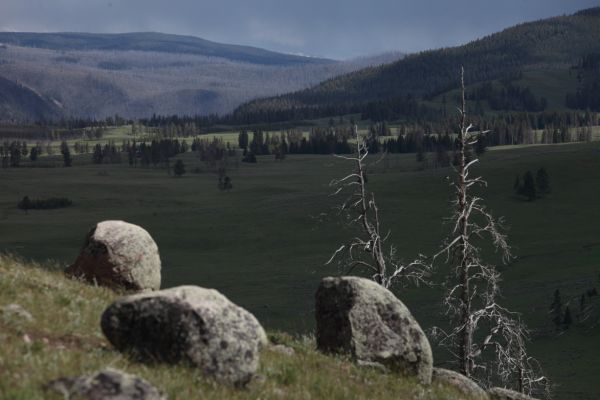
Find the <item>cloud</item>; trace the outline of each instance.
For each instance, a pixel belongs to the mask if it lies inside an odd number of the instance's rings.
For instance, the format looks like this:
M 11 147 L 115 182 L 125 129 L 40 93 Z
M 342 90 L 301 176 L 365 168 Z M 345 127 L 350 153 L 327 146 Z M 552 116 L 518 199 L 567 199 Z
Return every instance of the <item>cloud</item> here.
M 270 43 L 281 47 L 300 48 L 306 46 L 306 41 L 303 34 L 300 32 L 295 32 L 288 27 L 282 26 L 277 22 L 260 20 L 256 18 L 252 18 L 246 21 L 247 28 L 251 41 L 258 43 Z
M 193 35 L 216 41 L 250 45 L 292 53 L 300 53 L 337 58 L 346 58 L 392 50 L 411 52 L 444 46 L 457 45 L 521 22 L 567 13 L 595 5 L 595 0 L 505 0 L 501 2 L 493 0 L 341 0 L 130 0 L 0 0 L 0 29 L 19 31 L 43 31 L 116 32 L 149 31 Z

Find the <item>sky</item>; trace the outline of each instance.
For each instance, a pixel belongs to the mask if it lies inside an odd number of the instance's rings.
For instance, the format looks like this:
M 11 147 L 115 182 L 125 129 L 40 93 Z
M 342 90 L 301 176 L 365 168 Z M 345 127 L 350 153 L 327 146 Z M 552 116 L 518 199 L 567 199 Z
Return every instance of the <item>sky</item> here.
M 249 45 L 287 53 L 342 59 L 378 54 L 389 51 L 412 52 L 461 44 L 522 22 L 571 13 L 582 9 L 600 5 L 600 0 L 352 0 L 162 0 L 0 0 L 0 31 L 117 33 L 147 31 L 191 35 L 218 42 Z

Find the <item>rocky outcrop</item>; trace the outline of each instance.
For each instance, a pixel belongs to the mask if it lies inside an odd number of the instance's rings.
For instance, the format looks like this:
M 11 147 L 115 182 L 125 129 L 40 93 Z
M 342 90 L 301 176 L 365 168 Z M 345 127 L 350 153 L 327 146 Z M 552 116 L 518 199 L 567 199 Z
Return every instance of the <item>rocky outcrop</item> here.
M 88 234 L 84 245 L 74 264 L 68 267 L 65 271 L 68 275 L 81 278 L 105 286 L 135 291 L 152 290 L 160 290 L 161 278 L 161 263 L 157 245 L 147 231 L 138 226 L 121 221 L 110 221 L 99 222 Z
M 55 392 L 61 395 L 66 399 L 89 400 L 166 400 L 167 398 L 157 389 L 146 381 L 136 376 L 114 369 L 109 368 L 90 375 L 66 378 L 60 378 L 49 383 L 45 387 L 46 390 Z
M 175 288 L 125 297 L 110 305 L 102 315 L 101 326 L 106 337 L 119 351 L 132 352 L 143 358 L 171 363 L 184 363 L 199 367 L 205 374 L 221 382 L 242 385 L 250 381 L 258 367 L 260 349 L 268 343 L 264 330 L 253 315 L 230 301 L 216 290 L 202 288 L 194 286 L 182 286 Z
M 488 390 L 490 400 L 537 400 L 533 398 L 522 393 L 511 390 L 504 388 L 495 387 Z
M 423 331 L 406 306 L 389 291 L 372 281 L 357 277 L 323 278 L 316 294 L 316 319 L 317 325 L 316 336 L 318 349 L 324 352 L 350 354 L 357 360 L 382 364 L 389 369 L 416 376 L 422 383 L 429 384 L 432 378 L 433 360 L 430 344 Z
M 454 371 L 440 368 L 434 368 L 433 371 L 432 383 L 439 383 L 453 387 L 470 399 L 475 400 L 489 400 L 488 393 L 476 383 L 474 381 L 459 373 Z

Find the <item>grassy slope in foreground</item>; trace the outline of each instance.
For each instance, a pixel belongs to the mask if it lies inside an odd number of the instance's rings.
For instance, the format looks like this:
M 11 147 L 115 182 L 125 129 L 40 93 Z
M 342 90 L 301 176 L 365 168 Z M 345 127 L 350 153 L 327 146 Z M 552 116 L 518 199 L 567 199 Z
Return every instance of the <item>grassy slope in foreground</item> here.
M 265 378 L 256 380 L 245 389 L 236 389 L 216 384 L 201 377 L 197 369 L 159 364 L 149 365 L 136 362 L 113 350 L 101 333 L 99 322 L 102 311 L 119 295 L 109 290 L 91 286 L 65 278 L 61 272 L 37 264 L 27 263 L 6 255 L 0 255 L 0 307 L 13 303 L 21 305 L 33 315 L 35 321 L 27 322 L 2 314 L 0 320 L 0 399 L 47 399 L 48 394 L 42 391 L 41 386 L 50 380 L 60 377 L 89 373 L 108 366 L 140 375 L 165 392 L 170 399 L 282 399 L 359 399 L 462 399 L 453 390 L 435 385 L 429 388 L 421 386 L 411 379 L 358 368 L 347 359 L 322 355 L 314 350 L 314 341 L 309 337 L 294 339 L 286 335 L 274 333 L 269 336 L 274 340 L 292 346 L 296 352 L 292 357 L 266 350 L 262 354 L 259 374 Z

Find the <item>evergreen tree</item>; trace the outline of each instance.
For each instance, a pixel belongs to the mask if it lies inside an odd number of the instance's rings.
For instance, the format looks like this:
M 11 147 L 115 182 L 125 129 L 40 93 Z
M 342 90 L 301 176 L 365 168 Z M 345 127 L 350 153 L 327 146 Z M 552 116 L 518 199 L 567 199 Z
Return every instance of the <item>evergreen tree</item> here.
M 180 177 L 186 173 L 185 166 L 185 165 L 182 160 L 178 159 L 175 164 L 173 170 L 174 173 L 176 177 Z
M 72 158 L 70 152 L 69 147 L 66 141 L 61 142 L 61 153 L 63 157 L 63 162 L 65 167 L 71 167 L 72 165 Z
M 478 156 L 480 156 L 485 153 L 485 152 L 487 148 L 487 139 L 485 135 L 483 134 L 479 134 L 477 140 L 475 144 L 475 151 Z
M 567 329 L 571 326 L 572 322 L 572 318 L 569 306 L 567 306 L 565 310 L 565 312 L 563 322 L 563 326 Z
M 550 306 L 550 313 L 552 317 L 552 321 L 555 325 L 557 329 L 560 328 L 563 318 L 562 308 L 563 308 L 561 297 L 559 289 L 555 289 L 553 300 Z
M 536 190 L 536 186 L 534 181 L 533 174 L 529 171 L 528 171 L 524 174 L 523 179 L 523 184 L 521 194 L 525 196 L 530 201 L 534 200 L 537 196 Z
M 36 161 L 38 157 L 38 148 L 36 147 L 32 147 L 30 151 L 29 156 L 31 161 Z
M 416 161 L 420 163 L 425 161 L 425 154 L 422 147 L 420 146 L 417 150 L 416 157 Z
M 233 187 L 230 177 L 226 175 L 224 175 L 219 177 L 219 179 L 218 188 L 223 191 L 228 191 L 232 189 Z
M 582 293 L 580 297 L 580 316 L 582 316 L 583 315 L 586 308 L 586 301 L 585 294 Z
M 238 138 L 238 144 L 240 149 L 246 149 L 248 146 L 249 141 L 248 136 L 248 134 L 246 130 L 243 130 L 239 133 Z
M 103 156 L 102 147 L 100 144 L 96 144 L 94 148 L 94 153 L 93 151 L 92 159 L 95 164 L 101 164 L 103 161 Z
M 28 196 L 24 196 L 24 197 L 18 204 L 18 208 L 19 208 L 25 211 L 25 213 L 28 213 L 28 211 L 31 207 L 31 201 Z
M 257 159 L 255 155 L 252 151 L 247 151 L 245 155 L 242 160 L 242 162 L 253 163 L 257 163 Z
M 545 169 L 542 167 L 537 171 L 536 176 L 536 187 L 539 194 L 541 196 L 548 194 L 550 191 L 549 178 L 547 173 Z
M 513 185 L 513 189 L 516 195 L 521 195 L 522 193 L 522 188 L 520 178 L 517 174 L 515 181 Z

